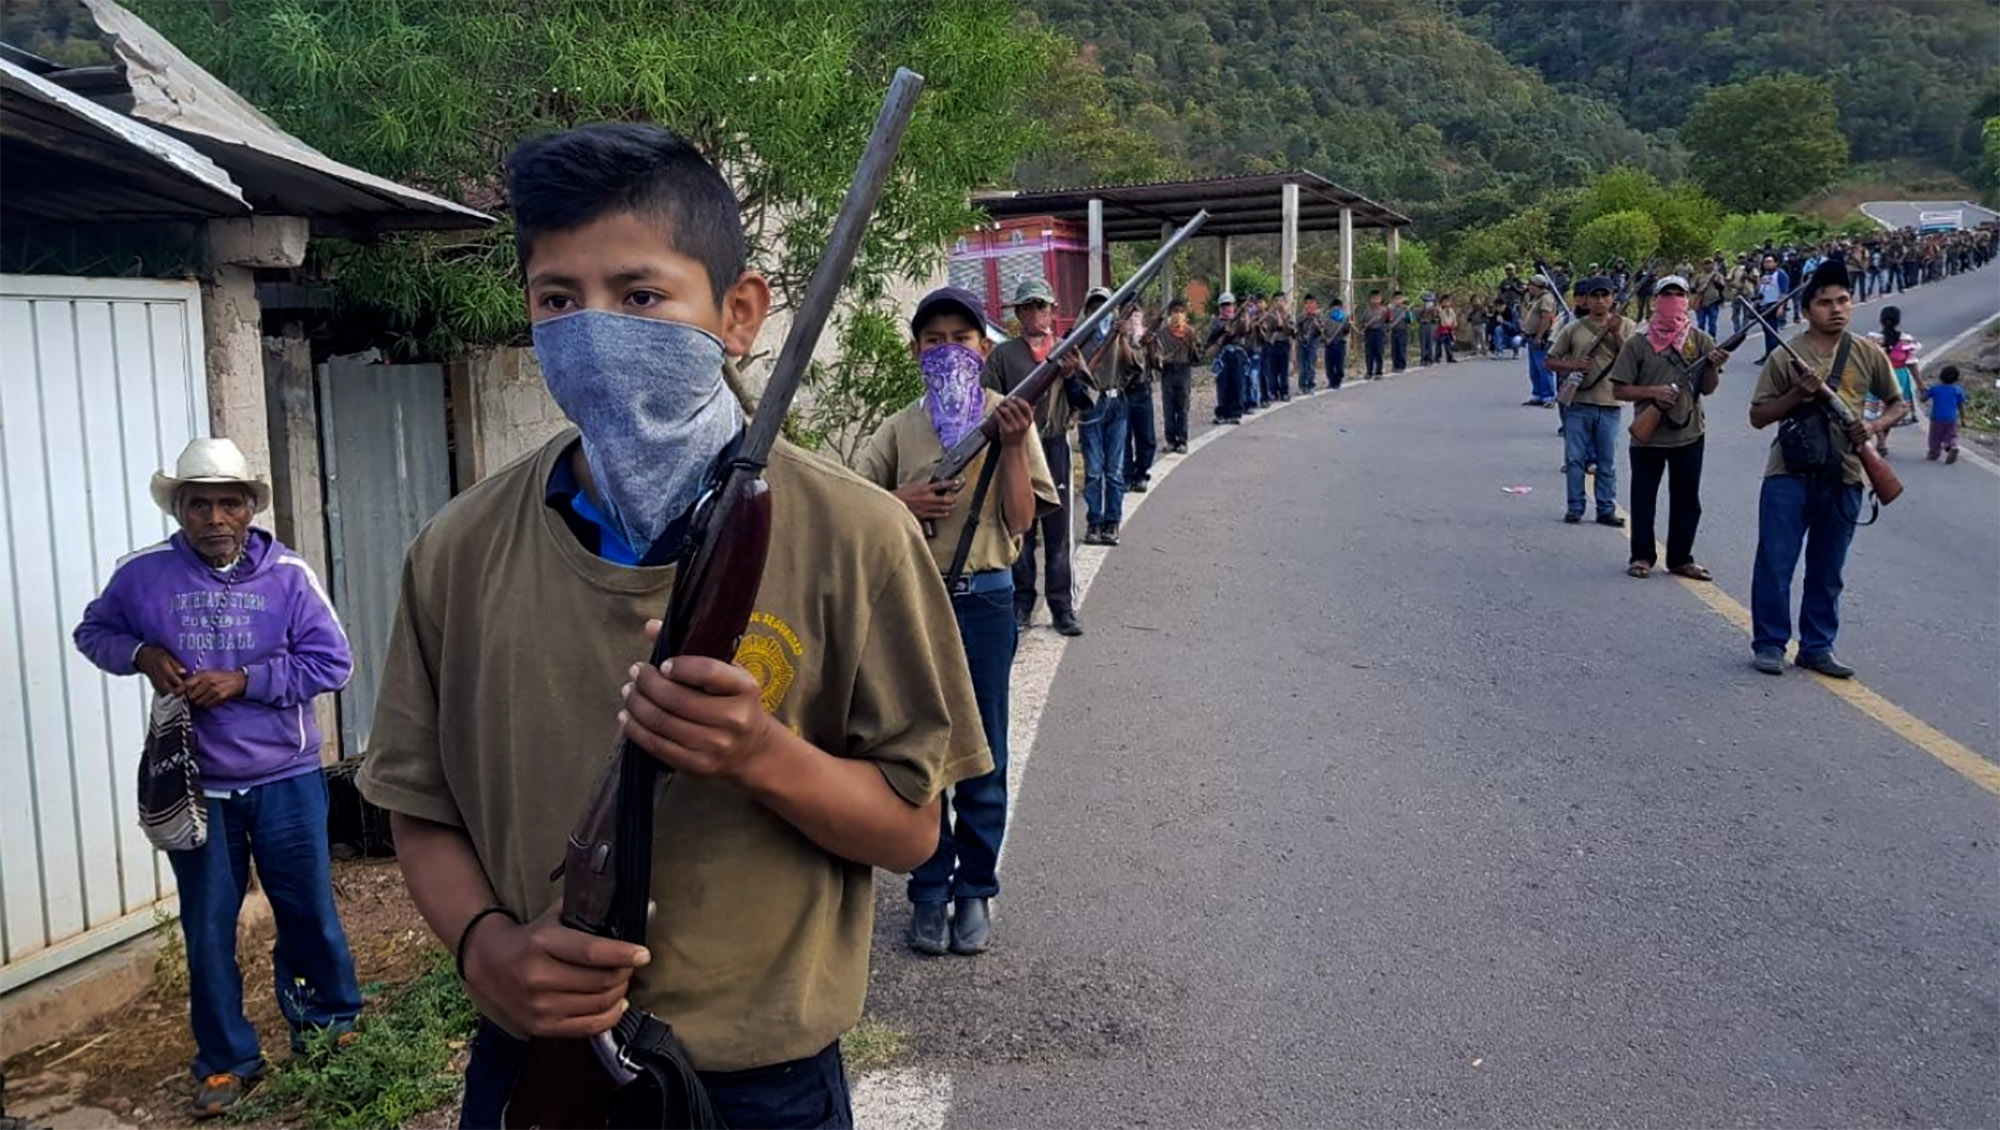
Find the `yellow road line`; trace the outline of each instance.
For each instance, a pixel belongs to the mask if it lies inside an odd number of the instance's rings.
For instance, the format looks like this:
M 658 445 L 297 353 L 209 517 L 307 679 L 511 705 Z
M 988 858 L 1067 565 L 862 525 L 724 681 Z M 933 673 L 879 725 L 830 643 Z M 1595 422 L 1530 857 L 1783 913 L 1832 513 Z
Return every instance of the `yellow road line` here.
M 1806 671 L 1814 681 L 1890 731 L 1989 792 L 2000 797 L 2000 767 L 1855 679 L 1836 679 Z M 1682 586 L 1748 636 L 1752 634 L 1751 612 L 1713 582 L 1701 582 L 1675 576 Z M 1796 655 L 1796 645 L 1788 648 L 1788 658 Z
M 2000 797 L 2000 766 L 1933 727 L 1856 679 L 1836 679 L 1799 669 L 1824 688 L 1891 732 L 1992 794 Z M 1751 612 L 1714 582 L 1702 582 L 1669 574 L 1691 593 L 1748 637 L 1754 636 Z M 1665 546 L 1656 543 L 1657 560 L 1665 560 Z M 1788 658 L 1796 657 L 1796 643 L 1788 647 Z M 1590 497 L 1595 498 L 1594 475 L 1590 477 Z M 1621 506 L 1617 513 L 1630 519 Z

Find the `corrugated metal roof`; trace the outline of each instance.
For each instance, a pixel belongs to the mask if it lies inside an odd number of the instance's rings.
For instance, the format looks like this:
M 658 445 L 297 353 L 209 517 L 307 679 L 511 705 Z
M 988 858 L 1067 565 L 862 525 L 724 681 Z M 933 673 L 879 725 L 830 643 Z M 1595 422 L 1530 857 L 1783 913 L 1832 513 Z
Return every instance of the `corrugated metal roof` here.
M 1042 215 L 1080 221 L 1086 219 L 1090 200 L 1103 201 L 1105 233 L 1108 242 L 1158 240 L 1162 223 L 1182 224 L 1198 210 L 1207 209 L 1211 215 L 1202 235 L 1278 234 L 1282 225 L 1281 188 L 1288 183 L 1300 186 L 1299 231 L 1337 229 L 1342 209 L 1351 209 L 1356 228 L 1408 227 L 1409 217 L 1307 170 L 1297 170 L 1183 180 L 1088 186 L 1036 191 L 975 194 L 973 202 L 995 219 Z
M 6 192 L 0 200 L 9 219 L 67 222 L 190 219 L 241 215 L 251 210 L 240 189 L 224 170 L 186 143 L 99 105 L 5 59 L 0 59 L 0 135 L 5 141 Z
M 131 94 L 131 116 L 171 132 L 213 159 L 241 186 L 246 200 L 260 212 L 309 217 L 320 225 L 361 231 L 406 228 L 465 228 L 491 225 L 492 216 L 335 161 L 285 131 L 258 109 L 198 65 L 138 17 L 110 0 L 84 0 L 98 26 L 111 38 Z

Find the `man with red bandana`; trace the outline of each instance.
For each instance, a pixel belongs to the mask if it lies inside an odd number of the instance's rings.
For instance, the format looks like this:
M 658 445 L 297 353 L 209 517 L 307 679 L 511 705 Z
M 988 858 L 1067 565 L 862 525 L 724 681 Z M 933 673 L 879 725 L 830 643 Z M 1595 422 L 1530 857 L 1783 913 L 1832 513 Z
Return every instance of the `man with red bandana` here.
M 1666 564 L 1669 571 L 1690 579 L 1706 581 L 1713 578 L 1693 557 L 1693 543 L 1701 512 L 1699 493 L 1705 437 L 1703 398 L 1714 392 L 1728 354 L 1717 348 L 1713 337 L 1694 326 L 1688 300 L 1689 285 L 1684 277 L 1672 274 L 1657 282 L 1652 313 L 1642 332 L 1627 337 L 1609 373 L 1617 400 L 1653 404 L 1665 417 L 1649 441 L 1632 443 L 1630 504 L 1631 552 L 1627 574 L 1643 579 L 1656 565 L 1655 517 L 1659 481 L 1668 476 L 1670 502 Z M 1711 363 L 1695 388 L 1690 388 L 1689 373 L 1705 354 Z

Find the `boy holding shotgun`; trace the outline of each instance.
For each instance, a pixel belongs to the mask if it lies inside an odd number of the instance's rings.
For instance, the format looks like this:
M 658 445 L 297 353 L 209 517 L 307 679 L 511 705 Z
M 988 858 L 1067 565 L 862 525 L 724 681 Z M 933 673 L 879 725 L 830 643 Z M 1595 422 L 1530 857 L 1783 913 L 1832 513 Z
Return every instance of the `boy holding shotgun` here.
M 1784 435 L 1773 441 L 1759 497 L 1758 538 L 1752 581 L 1753 668 L 1766 674 L 1782 675 L 1784 650 L 1791 637 L 1790 597 L 1792 576 L 1803 549 L 1805 569 L 1799 619 L 1797 666 L 1845 680 L 1856 672 L 1834 655 L 1844 564 L 1862 507 L 1864 449 L 1907 411 L 1887 356 L 1875 344 L 1847 333 L 1853 303 L 1848 274 L 1841 261 L 1826 261 L 1817 268 L 1800 294 L 1807 330 L 1768 355 L 1752 396 L 1748 420 L 1758 430 L 1795 416 L 1799 426 L 1820 429 L 1833 457 L 1824 469 L 1809 469 L 1788 460 Z M 1831 422 L 1819 401 L 1831 392 L 1851 408 L 1843 425 Z M 1861 405 L 1872 395 L 1885 406 L 1878 420 L 1861 421 Z
M 676 575 L 694 504 L 741 440 L 741 414 L 724 381 L 724 366 L 751 351 L 770 304 L 769 284 L 749 269 L 736 197 L 723 177 L 683 138 L 653 125 L 627 123 L 583 127 L 526 141 L 507 160 L 508 186 L 533 342 L 553 399 L 577 427 L 455 497 L 409 546 L 360 789 L 390 814 L 400 865 L 418 911 L 450 950 L 483 1021 L 470 1049 L 460 1126 L 498 1127 L 527 1055 L 522 1037 L 578 1039 L 608 1032 L 630 1009 L 670 1023 L 723 1120 L 734 1127 L 845 1126 L 852 1122 L 838 1038 L 858 1020 L 868 980 L 874 868 L 909 871 L 936 852 L 941 792 L 991 769 L 949 601 L 916 523 L 902 505 L 856 476 L 778 441 L 767 465 L 773 543 L 734 663 L 693 656 L 643 663 Z M 621 736 L 674 771 L 656 806 L 650 914 L 644 947 L 568 927 L 551 876 L 614 739 Z
M 1017 645 L 1013 568 L 1027 530 L 1060 502 L 1040 443 L 1028 442 L 1035 425 L 1035 408 L 981 385 L 989 344 L 977 297 L 960 287 L 944 287 L 924 297 L 911 320 L 912 346 L 923 377 L 924 395 L 883 423 L 856 455 L 856 472 L 893 494 L 930 530 L 931 565 L 948 590 L 993 769 L 955 784 L 948 813 L 941 806 L 935 851 L 911 874 L 907 892 L 913 907 L 905 943 L 924 955 L 985 953 L 991 943 L 990 900 L 1000 892 L 996 866 L 1007 821 L 1008 682 Z M 990 413 L 998 426 L 998 443 L 976 456 L 959 481 L 933 484 L 930 479 L 948 449 L 977 429 Z

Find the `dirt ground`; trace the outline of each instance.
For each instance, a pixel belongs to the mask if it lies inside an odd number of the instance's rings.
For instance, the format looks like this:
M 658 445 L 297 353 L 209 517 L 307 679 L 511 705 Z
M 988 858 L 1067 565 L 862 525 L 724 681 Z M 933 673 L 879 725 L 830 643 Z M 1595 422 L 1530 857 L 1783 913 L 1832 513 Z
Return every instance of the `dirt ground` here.
M 24 1053 L 5 1063 L 9 1111 L 31 1110 L 39 1122 L 80 1107 L 106 1112 L 125 1126 L 145 1127 L 186 1125 L 193 1043 L 188 1025 L 183 965 L 178 987 L 165 969 L 153 989 L 126 1010 L 72 1036 Z M 394 859 L 335 862 L 333 874 L 337 901 L 365 996 L 372 999 L 382 987 L 411 981 L 428 969 L 428 952 L 435 944 L 410 900 Z M 288 1055 L 288 1034 L 274 995 L 271 956 L 272 927 L 268 922 L 240 933 L 238 947 L 247 1015 L 259 1033 L 266 1056 L 278 1061 Z M 176 943 L 164 952 L 179 961 Z

